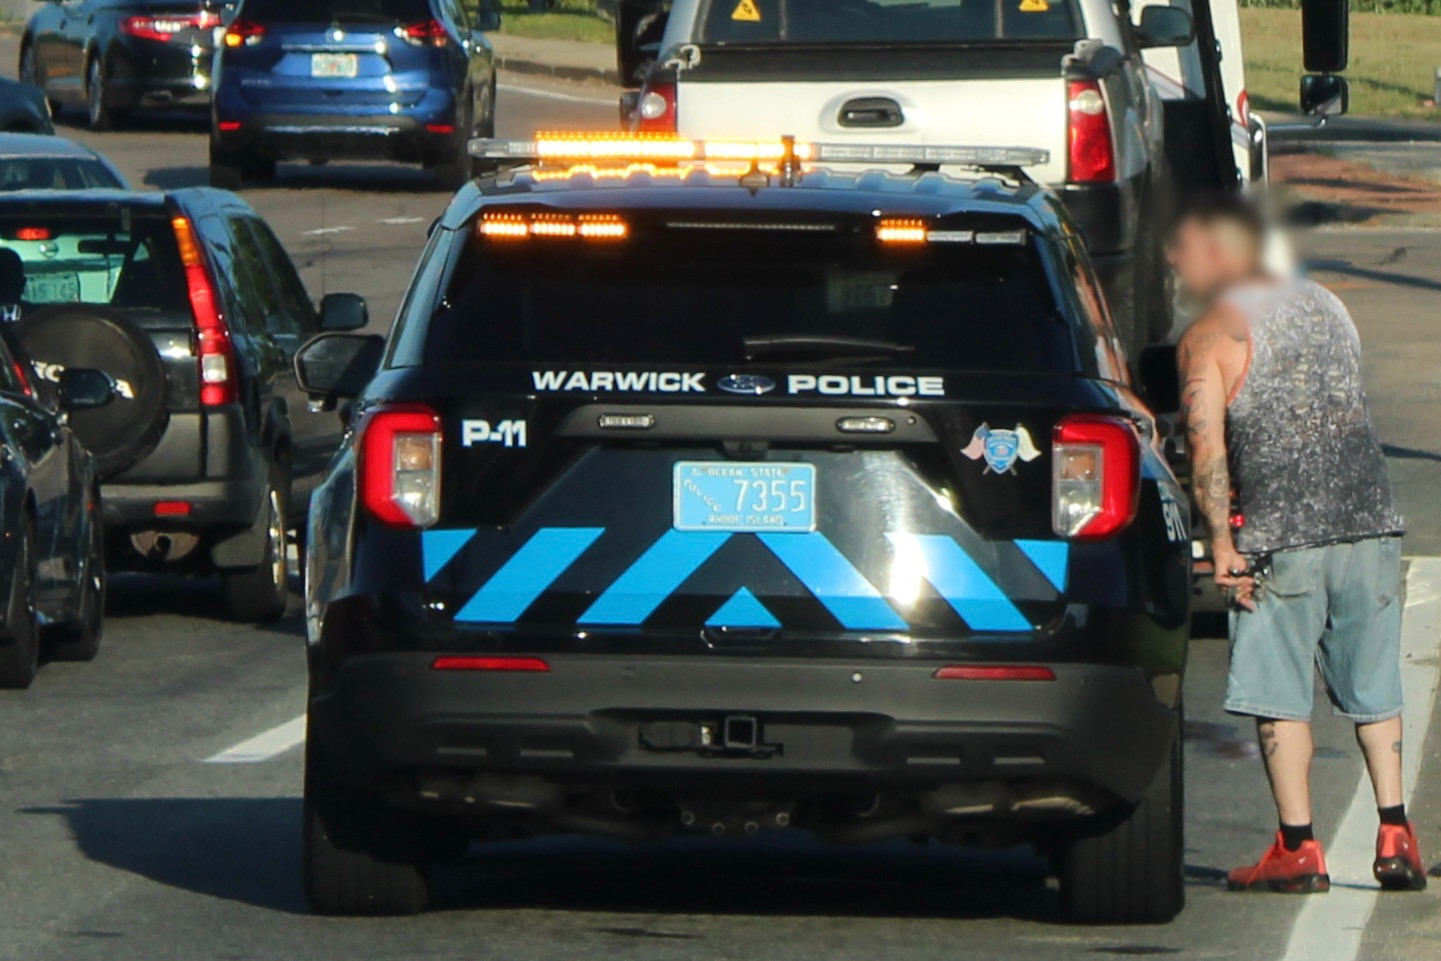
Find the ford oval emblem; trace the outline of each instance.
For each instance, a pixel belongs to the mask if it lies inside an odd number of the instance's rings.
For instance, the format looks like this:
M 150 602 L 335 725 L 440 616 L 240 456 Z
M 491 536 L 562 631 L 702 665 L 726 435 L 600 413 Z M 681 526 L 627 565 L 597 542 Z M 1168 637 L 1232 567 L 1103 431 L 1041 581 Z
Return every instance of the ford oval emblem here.
M 765 376 L 750 374 L 733 374 L 721 378 L 716 382 L 719 388 L 729 393 L 740 394 L 759 395 L 767 393 L 774 389 L 776 385 L 774 380 Z

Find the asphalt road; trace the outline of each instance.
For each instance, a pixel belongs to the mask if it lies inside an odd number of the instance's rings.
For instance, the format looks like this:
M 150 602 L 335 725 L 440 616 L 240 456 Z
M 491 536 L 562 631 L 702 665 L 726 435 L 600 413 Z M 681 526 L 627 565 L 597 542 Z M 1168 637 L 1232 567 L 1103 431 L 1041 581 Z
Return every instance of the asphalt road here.
M 0 959 L 338 959 L 342 958 L 657 959 L 1075 958 L 1138 955 L 1206 959 L 1271 959 L 1326 944 L 1318 960 L 1347 938 L 1361 938 L 1359 957 L 1400 961 L 1434 957 L 1438 923 L 1434 895 L 1385 898 L 1371 916 L 1364 853 L 1331 866 L 1341 885 L 1318 910 L 1296 899 L 1226 895 L 1217 879 L 1266 844 L 1273 818 L 1249 731 L 1218 711 L 1226 658 L 1222 641 L 1196 641 L 1186 690 L 1189 909 L 1171 926 L 1140 929 L 1081 929 L 1062 925 L 1044 864 L 1025 851 L 973 852 L 900 843 L 858 848 L 826 847 L 795 834 L 727 842 L 686 839 L 636 848 L 574 837 L 520 842 L 473 851 L 469 861 L 438 873 L 435 912 L 412 920 L 323 920 L 307 914 L 298 883 L 300 752 L 291 746 L 303 704 L 304 672 L 298 600 L 281 623 L 258 630 L 218 620 L 219 590 L 213 582 L 126 577 L 115 581 L 105 647 L 93 665 L 47 665 L 32 691 L 0 698 Z M 1367 346 L 1371 391 L 1400 497 L 1414 527 L 1408 554 L 1441 554 L 1440 342 L 1431 326 L 1441 314 L 1441 234 L 1328 232 L 1302 238 L 1309 258 L 1355 309 Z M 416 171 L 383 165 L 283 166 L 275 186 L 246 193 L 297 258 L 312 293 L 350 289 L 369 297 L 377 328 L 393 314 L 429 224 L 447 201 Z M 204 123 L 179 116 L 104 135 L 68 131 L 109 154 L 138 185 L 167 188 L 204 182 Z M 526 81 L 501 92 L 501 132 L 609 123 L 615 110 L 605 92 Z M 1353 801 L 1361 771 L 1348 727 L 1325 716 L 1317 726 L 1318 825 L 1329 839 Z M 1441 853 L 1441 761 L 1433 738 L 1417 809 L 1426 841 Z M 1411 603 L 1426 612 L 1441 596 L 1413 563 Z M 1417 649 L 1416 665 L 1435 662 L 1435 632 Z M 0 62 L 13 62 L 13 50 L 0 43 Z

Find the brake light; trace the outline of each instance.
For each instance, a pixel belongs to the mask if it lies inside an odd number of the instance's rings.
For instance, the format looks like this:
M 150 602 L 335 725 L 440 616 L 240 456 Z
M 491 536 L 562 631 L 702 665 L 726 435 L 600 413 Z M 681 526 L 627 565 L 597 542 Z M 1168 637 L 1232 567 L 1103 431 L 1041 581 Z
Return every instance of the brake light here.
M 1109 537 L 1122 531 L 1135 517 L 1139 492 L 1139 442 L 1133 426 L 1123 418 L 1089 415 L 1072 415 L 1057 423 L 1053 436 L 1053 528 L 1059 536 L 1081 540 L 1094 540 Z
M 550 665 L 542 658 L 525 656 L 492 656 L 488 655 L 472 656 L 453 655 L 436 657 L 432 663 L 432 669 L 442 671 L 488 671 L 550 673 Z
M 234 403 L 238 398 L 233 349 L 212 278 L 207 268 L 192 225 L 185 216 L 176 216 L 171 220 L 186 279 L 187 290 L 197 335 L 201 405 L 216 406 Z
M 188 29 L 209 29 L 219 25 L 220 19 L 218 14 L 209 11 L 192 14 L 182 14 L 158 16 L 131 16 L 120 19 L 119 26 L 121 32 L 141 39 L 168 42 L 176 34 Z
M 935 671 L 932 678 L 947 680 L 1028 681 L 1052 681 L 1056 679 L 1054 673 L 1050 668 L 1034 665 L 961 665 L 942 667 Z
M 21 227 L 16 229 L 15 234 L 15 239 L 19 241 L 44 241 L 52 239 L 52 233 L 50 229 L 46 227 Z
M 423 528 L 433 525 L 439 517 L 441 429 L 439 416 L 430 408 L 420 405 L 395 405 L 375 409 L 367 415 L 360 429 L 358 454 L 361 502 L 376 520 L 389 526 L 405 528 Z
M 408 24 L 396 29 L 408 42 L 416 45 L 442 47 L 448 42 L 449 36 L 444 24 L 434 18 Z
M 677 84 L 673 81 L 654 81 L 644 85 L 637 100 L 631 124 L 632 132 L 676 132 L 678 123 L 677 98 Z
M 1070 81 L 1068 88 L 1069 114 L 1069 181 L 1077 183 L 1114 182 L 1116 172 L 1112 136 L 1105 100 L 1098 82 L 1094 80 Z
M 266 33 L 263 25 L 244 19 L 235 19 L 227 29 L 224 36 L 224 46 L 234 48 L 244 45 L 254 45 L 260 42 Z

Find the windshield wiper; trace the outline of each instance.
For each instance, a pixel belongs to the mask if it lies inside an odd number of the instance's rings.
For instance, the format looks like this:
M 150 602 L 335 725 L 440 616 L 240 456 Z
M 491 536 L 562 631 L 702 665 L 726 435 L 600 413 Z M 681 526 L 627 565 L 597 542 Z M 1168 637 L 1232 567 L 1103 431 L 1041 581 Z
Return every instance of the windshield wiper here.
M 835 358 L 852 359 L 895 356 L 914 353 L 914 346 L 877 339 L 830 335 L 785 335 L 769 337 L 748 337 L 743 340 L 747 360 L 772 359 L 787 357 L 802 358 Z

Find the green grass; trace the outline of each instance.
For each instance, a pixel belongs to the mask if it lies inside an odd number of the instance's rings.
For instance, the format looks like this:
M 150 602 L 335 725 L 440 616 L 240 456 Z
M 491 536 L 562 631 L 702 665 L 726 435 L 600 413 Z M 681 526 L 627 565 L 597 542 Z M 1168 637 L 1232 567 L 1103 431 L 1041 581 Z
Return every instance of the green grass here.
M 540 14 L 530 14 L 525 0 L 503 0 L 501 33 L 522 37 L 596 42 L 609 44 L 614 42 L 614 29 L 611 23 L 597 15 L 588 0 L 561 0 L 553 5 L 554 11 Z
M 1351 16 L 1350 67 L 1346 72 L 1351 86 L 1350 113 L 1359 116 L 1398 117 L 1441 119 L 1441 111 L 1422 102 L 1433 95 L 1434 71 L 1441 66 L 1441 17 L 1353 12 Z M 1300 19 L 1299 11 L 1276 9 L 1242 9 L 1241 18 L 1246 58 L 1246 82 L 1252 107 L 1296 112 L 1299 80 L 1302 73 Z

